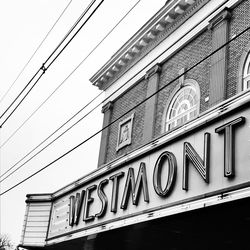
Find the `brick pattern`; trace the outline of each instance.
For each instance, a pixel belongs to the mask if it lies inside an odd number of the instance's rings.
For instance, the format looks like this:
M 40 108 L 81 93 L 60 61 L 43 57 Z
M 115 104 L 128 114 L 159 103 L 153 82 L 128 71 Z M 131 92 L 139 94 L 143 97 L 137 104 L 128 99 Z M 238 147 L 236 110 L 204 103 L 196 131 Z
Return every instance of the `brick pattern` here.
M 157 137 L 162 134 L 162 123 L 163 113 L 169 97 L 175 88 L 178 83 L 178 80 L 174 82 L 170 83 L 174 79 L 179 76 L 178 75 L 179 70 L 185 67 L 187 69 L 191 67 L 198 62 L 211 53 L 211 32 L 212 31 L 208 30 L 202 34 L 182 49 L 163 64 L 161 77 L 160 80 L 159 88 L 166 86 L 159 94 L 158 97 L 156 116 L 156 123 L 154 136 Z M 205 102 L 205 98 L 209 95 L 209 80 L 210 58 L 203 62 L 193 69 L 186 73 L 185 79 L 193 79 L 197 81 L 200 87 L 201 94 L 200 107 L 200 113 L 208 109 L 208 102 Z
M 227 81 L 227 99 L 237 94 L 239 86 L 238 87 L 239 81 L 239 70 L 240 61 L 242 54 L 246 51 L 250 49 L 249 44 L 250 46 L 250 30 L 239 37 L 229 44 L 228 70 Z M 230 24 L 229 35 L 229 39 L 241 32 L 245 29 L 250 26 L 250 20 L 249 16 L 250 10 L 250 0 L 245 0 L 232 11 L 232 16 Z
M 206 30 L 192 41 L 173 55 L 162 64 L 162 71 L 160 77 L 159 88 L 166 86 L 157 96 L 156 107 L 156 113 L 154 133 L 154 139 L 162 134 L 162 125 L 163 113 L 170 95 L 178 83 L 178 80 L 171 83 L 170 82 L 177 77 L 180 69 L 185 68 L 187 69 L 194 65 L 212 52 L 212 30 Z M 110 128 L 110 132 L 107 149 L 107 163 L 137 148 L 143 144 L 143 131 L 145 115 L 145 103 L 144 103 L 112 125 Z M 230 98 L 237 93 L 239 72 L 239 65 L 242 54 L 246 51 L 250 49 L 250 30 L 238 38 L 228 46 L 227 77 L 226 98 Z M 147 86 L 148 80 L 142 80 L 114 101 L 113 111 L 111 121 L 113 121 L 122 114 L 146 98 Z M 205 100 L 209 95 L 209 87 L 211 63 L 210 58 L 200 64 L 195 68 L 186 73 L 185 79 L 193 79 L 197 81 L 200 87 L 201 96 L 200 105 L 200 114 L 209 108 L 209 102 Z M 249 16 L 250 10 L 250 0 L 243 1 L 232 10 L 232 15 L 229 26 L 229 39 L 243 30 L 250 26 L 250 20 Z M 119 122 L 132 114 L 130 113 L 135 113 L 132 136 L 132 144 L 116 151 Z
M 145 112 L 145 103 L 144 103 L 111 125 L 110 129 L 110 133 L 108 143 L 106 163 L 126 153 L 135 149 L 142 144 L 143 136 L 143 132 Z M 121 96 L 114 102 L 112 115 L 111 122 L 115 120 L 123 114 L 142 101 L 146 98 L 147 85 L 147 81 L 143 79 L 143 81 L 136 84 L 133 88 L 129 90 Z M 132 141 L 131 145 L 126 146 L 117 151 L 116 151 L 119 123 L 131 115 L 134 112 L 134 118 L 132 134 Z

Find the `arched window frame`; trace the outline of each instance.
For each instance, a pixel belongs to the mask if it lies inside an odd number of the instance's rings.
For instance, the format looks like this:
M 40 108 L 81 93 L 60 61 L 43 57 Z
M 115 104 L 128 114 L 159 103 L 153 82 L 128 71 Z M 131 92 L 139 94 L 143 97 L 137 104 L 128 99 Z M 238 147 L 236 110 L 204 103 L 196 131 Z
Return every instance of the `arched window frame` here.
M 188 122 L 198 117 L 200 110 L 200 89 L 199 85 L 195 80 L 191 79 L 186 79 L 183 84 L 181 84 L 177 85 L 177 86 L 169 97 L 164 110 L 162 124 L 162 133 L 164 133 L 172 130 L 173 129 L 175 129 L 180 126 L 176 126 L 171 129 L 166 129 L 169 122 L 169 117 L 172 107 L 175 102 L 176 99 L 179 95 L 181 90 L 182 92 L 185 88 L 186 87 L 191 87 L 196 90 L 195 91 L 197 95 L 197 111 L 198 111 L 195 117 L 191 119 L 187 120 L 187 122 Z M 183 124 L 179 125 L 182 126 Z
M 243 54 L 243 63 L 241 63 L 240 72 L 240 76 L 239 76 L 241 84 L 240 83 L 241 87 L 240 91 L 242 91 L 246 90 L 250 88 L 250 53 L 248 50 L 248 52 Z
M 242 91 L 248 90 L 250 89 L 250 41 L 244 50 L 241 56 L 239 64 L 238 85 L 238 93 Z M 247 85 L 248 80 L 249 82 Z M 246 72 L 248 71 L 249 73 Z M 249 72 L 248 70 L 249 68 Z

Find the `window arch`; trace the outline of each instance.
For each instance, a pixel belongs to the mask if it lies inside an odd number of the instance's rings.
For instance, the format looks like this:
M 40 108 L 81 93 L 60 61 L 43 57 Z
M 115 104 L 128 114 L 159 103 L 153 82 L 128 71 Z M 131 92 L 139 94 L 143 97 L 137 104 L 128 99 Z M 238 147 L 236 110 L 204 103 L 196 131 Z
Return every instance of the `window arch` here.
M 200 93 L 199 86 L 197 82 L 191 79 L 186 80 L 182 86 L 179 85 L 170 97 L 165 109 L 163 121 L 163 126 L 164 132 L 168 131 L 176 127 L 178 127 L 195 118 L 199 115 L 200 101 Z
M 242 90 L 246 90 L 246 89 L 250 88 L 250 53 L 248 52 L 243 68 L 242 84 Z

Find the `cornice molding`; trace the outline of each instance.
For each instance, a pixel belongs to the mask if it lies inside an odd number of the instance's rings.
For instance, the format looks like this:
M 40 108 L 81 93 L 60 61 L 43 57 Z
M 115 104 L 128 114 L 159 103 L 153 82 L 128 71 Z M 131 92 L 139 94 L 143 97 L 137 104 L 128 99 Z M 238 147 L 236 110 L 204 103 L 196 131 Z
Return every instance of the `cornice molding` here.
M 93 84 L 95 86 L 102 90 L 105 90 L 124 74 L 128 70 L 152 50 L 161 42 L 173 32 L 205 4 L 210 0 L 172 0 L 174 1 L 167 2 L 165 6 L 142 27 L 138 32 L 121 47 L 111 58 L 90 80 Z

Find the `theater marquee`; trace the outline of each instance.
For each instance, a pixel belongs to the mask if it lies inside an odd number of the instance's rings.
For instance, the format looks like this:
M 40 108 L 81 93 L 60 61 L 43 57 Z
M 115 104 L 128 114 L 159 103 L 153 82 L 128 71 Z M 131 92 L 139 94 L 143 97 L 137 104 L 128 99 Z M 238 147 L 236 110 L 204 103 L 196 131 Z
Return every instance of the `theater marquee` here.
M 233 102 L 228 102 L 226 110 L 232 110 L 227 114 L 220 108 L 215 109 L 192 122 L 185 127 L 165 135 L 153 143 L 147 145 L 143 148 L 124 157 L 103 168 L 98 169 L 89 175 L 52 194 L 50 199 L 43 199 L 50 205 L 51 209 L 47 224 L 47 233 L 44 237 L 44 244 L 51 244 L 69 239 L 77 238 L 152 219 L 201 207 L 210 204 L 214 198 L 215 204 L 231 196 L 226 197 L 226 193 L 248 188 L 250 193 L 250 109 Z M 31 207 L 33 201 L 31 197 L 27 202 Z M 40 203 L 36 203 L 36 207 L 42 205 L 42 199 Z M 29 221 L 29 213 L 27 212 L 27 221 Z M 194 208 L 190 207 L 193 201 Z
M 103 227 L 107 224 L 142 214 L 146 212 L 150 212 L 179 203 L 185 200 L 189 199 L 248 181 L 250 176 L 249 159 L 250 153 L 250 135 L 248 119 L 249 111 L 244 114 L 233 116 L 185 137 L 165 144 L 165 146 L 159 150 L 118 168 L 85 185 L 55 201 L 52 206 L 52 213 L 48 236 L 49 239 L 97 227 Z

